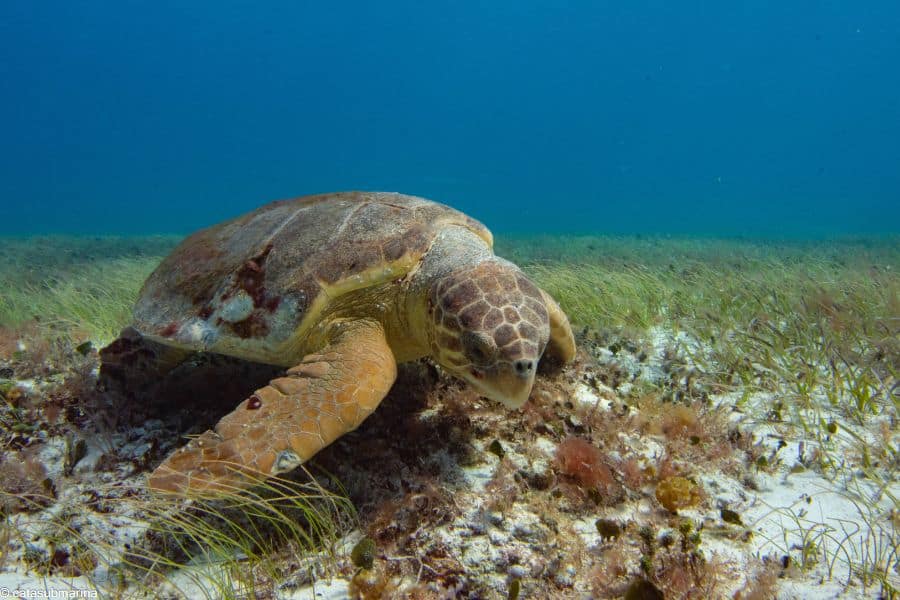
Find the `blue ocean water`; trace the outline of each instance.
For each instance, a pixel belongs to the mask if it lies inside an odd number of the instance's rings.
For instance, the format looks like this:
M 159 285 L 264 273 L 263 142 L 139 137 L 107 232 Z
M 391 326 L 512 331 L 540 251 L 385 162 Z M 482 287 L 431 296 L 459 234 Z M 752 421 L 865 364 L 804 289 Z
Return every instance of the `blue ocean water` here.
M 461 2 L 340 2 L 163 1 L 93 2 L 8 0 L 0 5 L 0 233 L 67 232 L 116 233 L 186 232 L 245 211 L 268 200 L 343 189 L 383 189 L 421 195 L 452 204 L 484 221 L 495 231 L 526 231 L 805 236 L 895 233 L 900 227 L 900 4 L 893 0 L 762 2 L 573 1 Z

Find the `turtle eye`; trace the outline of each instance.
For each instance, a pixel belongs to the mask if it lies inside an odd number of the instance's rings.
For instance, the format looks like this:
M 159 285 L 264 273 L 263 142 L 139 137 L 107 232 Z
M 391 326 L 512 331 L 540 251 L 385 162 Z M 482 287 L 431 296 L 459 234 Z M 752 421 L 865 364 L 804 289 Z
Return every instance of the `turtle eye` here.
M 486 366 L 494 362 L 496 358 L 497 348 L 493 339 L 488 335 L 482 332 L 465 332 L 461 337 L 466 356 L 471 360 L 473 364 L 480 366 Z

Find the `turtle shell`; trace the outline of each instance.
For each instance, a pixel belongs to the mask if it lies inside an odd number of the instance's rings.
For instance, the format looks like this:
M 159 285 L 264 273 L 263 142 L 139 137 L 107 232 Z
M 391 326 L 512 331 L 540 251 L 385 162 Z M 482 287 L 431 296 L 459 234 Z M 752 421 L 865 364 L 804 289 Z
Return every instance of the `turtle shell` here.
M 161 342 L 193 350 L 205 350 L 278 364 L 290 364 L 297 356 L 284 356 L 284 345 L 316 324 L 329 304 L 342 295 L 400 279 L 419 262 L 441 229 L 450 225 L 465 226 L 492 244 L 491 234 L 481 223 L 447 206 L 416 197 L 392 193 L 341 192 L 273 202 L 237 218 L 196 232 L 185 239 L 146 280 L 134 309 L 134 326 L 144 335 Z

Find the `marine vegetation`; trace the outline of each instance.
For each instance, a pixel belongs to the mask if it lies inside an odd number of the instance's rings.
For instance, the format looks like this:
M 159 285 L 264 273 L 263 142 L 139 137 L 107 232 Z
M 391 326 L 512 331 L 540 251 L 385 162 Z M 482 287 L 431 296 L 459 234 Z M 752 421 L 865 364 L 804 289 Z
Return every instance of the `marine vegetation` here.
M 278 374 L 280 368 L 204 352 L 136 389 L 100 372 L 98 352 L 132 321 L 128 312 L 142 282 L 179 240 L 152 238 L 6 240 L 0 265 L 0 420 L 2 424 L 2 582 L 79 589 L 94 586 L 110 598 L 166 593 L 172 597 L 306 597 L 312 588 L 362 597 L 663 597 L 667 598 L 892 597 L 900 587 L 897 375 L 900 365 L 900 245 L 897 240 L 767 241 L 609 237 L 499 236 L 494 249 L 560 302 L 575 331 L 578 357 L 558 373 L 538 374 L 529 399 L 519 411 L 501 407 L 429 360 L 401 364 L 392 390 L 359 428 L 327 447 L 299 469 L 245 492 L 196 499 L 161 498 L 147 491 L 147 476 L 185 436 L 197 436 Z

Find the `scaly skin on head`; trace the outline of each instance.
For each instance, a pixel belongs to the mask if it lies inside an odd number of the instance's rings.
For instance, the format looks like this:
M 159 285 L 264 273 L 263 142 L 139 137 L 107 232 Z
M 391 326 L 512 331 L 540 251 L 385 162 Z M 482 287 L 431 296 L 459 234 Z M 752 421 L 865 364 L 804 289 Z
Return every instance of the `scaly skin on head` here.
M 453 374 L 467 381 L 486 396 L 512 408 L 520 408 L 528 398 L 533 385 L 538 362 L 547 345 L 550 333 L 549 315 L 541 291 L 513 263 L 493 258 L 456 270 L 442 277 L 431 287 L 428 303 L 431 329 L 429 339 L 432 357 Z

